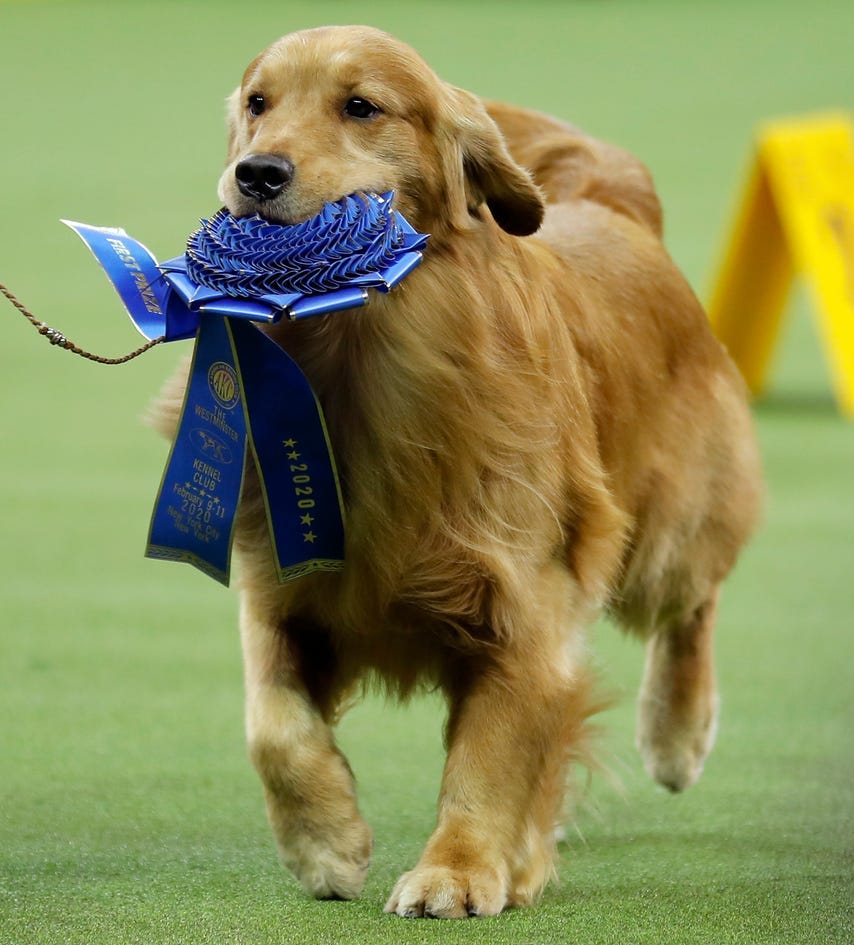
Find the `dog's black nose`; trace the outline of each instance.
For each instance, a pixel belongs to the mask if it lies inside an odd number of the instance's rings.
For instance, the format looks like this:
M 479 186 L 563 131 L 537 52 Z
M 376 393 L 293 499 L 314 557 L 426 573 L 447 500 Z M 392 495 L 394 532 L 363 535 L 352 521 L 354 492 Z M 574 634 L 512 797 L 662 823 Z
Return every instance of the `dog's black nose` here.
M 259 201 L 265 201 L 275 198 L 293 178 L 295 169 L 291 161 L 285 157 L 274 154 L 252 154 L 240 160 L 235 169 L 235 177 L 241 193 Z

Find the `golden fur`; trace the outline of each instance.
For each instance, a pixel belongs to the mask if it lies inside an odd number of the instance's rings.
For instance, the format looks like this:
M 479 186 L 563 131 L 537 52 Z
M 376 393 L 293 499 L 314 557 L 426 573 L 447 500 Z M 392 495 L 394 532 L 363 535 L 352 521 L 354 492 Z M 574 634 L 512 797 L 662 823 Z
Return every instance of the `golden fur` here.
M 355 897 L 364 884 L 372 833 L 359 815 L 351 771 L 335 744 L 331 728 L 348 694 L 364 677 L 378 677 L 403 696 L 422 684 L 441 686 L 448 698 L 447 757 L 435 829 L 418 864 L 397 883 L 386 908 L 404 916 L 490 914 L 534 900 L 550 876 L 566 766 L 581 751 L 585 720 L 592 710 L 583 656 L 582 630 L 604 610 L 649 642 L 638 712 L 638 745 L 651 776 L 677 791 L 696 781 L 715 734 L 716 702 L 711 640 L 718 589 L 755 523 L 760 492 L 757 455 L 742 382 L 708 327 L 700 305 L 661 245 L 661 210 L 646 169 L 631 156 L 546 116 L 481 100 L 441 81 L 411 49 L 377 30 L 343 26 L 287 35 L 253 61 L 229 104 L 229 155 L 218 193 L 231 212 L 296 223 L 352 191 L 396 191 L 396 205 L 418 230 L 432 234 L 423 262 L 395 291 L 362 309 L 274 327 L 269 332 L 300 364 L 323 405 L 347 500 L 347 565 L 341 574 L 315 574 L 281 586 L 275 581 L 258 482 L 248 469 L 238 526 L 248 744 L 266 792 L 268 812 L 282 858 L 315 897 Z M 234 177 L 237 161 L 258 153 L 287 156 L 296 172 L 279 196 L 260 203 L 241 194 Z M 166 388 L 159 406 L 159 426 L 170 435 L 176 426 L 187 369 Z M 370 118 L 350 118 L 343 107 L 355 95 L 382 109 Z M 247 108 L 251 95 L 264 96 L 260 115 Z

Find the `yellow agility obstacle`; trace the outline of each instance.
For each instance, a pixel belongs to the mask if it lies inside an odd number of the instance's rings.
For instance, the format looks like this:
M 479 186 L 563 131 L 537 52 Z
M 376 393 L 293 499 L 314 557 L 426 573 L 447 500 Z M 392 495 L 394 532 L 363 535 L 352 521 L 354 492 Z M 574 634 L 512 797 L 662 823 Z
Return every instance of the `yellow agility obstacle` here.
M 807 281 L 838 404 L 845 415 L 854 419 L 854 123 L 846 113 L 827 113 L 794 120 L 771 121 L 759 127 L 754 159 L 709 306 L 710 321 L 718 337 L 729 349 L 753 393 L 762 392 L 793 276 L 798 273 Z

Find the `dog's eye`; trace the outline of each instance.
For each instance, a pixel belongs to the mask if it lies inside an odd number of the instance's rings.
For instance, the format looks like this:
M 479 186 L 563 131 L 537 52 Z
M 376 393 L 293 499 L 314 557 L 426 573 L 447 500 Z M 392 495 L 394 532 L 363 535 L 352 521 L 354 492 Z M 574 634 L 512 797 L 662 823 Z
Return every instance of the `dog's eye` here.
M 262 114 L 267 106 L 264 97 L 259 94 L 252 94 L 248 97 L 247 106 L 249 112 L 252 116 L 256 117 Z
M 360 97 L 351 97 L 346 103 L 344 109 L 345 114 L 352 118 L 364 120 L 373 118 L 382 113 L 381 109 L 377 106 L 368 100 Z

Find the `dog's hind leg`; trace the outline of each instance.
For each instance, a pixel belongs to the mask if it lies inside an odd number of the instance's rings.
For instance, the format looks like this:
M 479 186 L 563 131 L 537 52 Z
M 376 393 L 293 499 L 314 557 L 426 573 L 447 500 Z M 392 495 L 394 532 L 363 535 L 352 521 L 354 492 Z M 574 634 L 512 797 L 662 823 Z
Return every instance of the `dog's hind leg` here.
M 250 756 L 263 782 L 268 815 L 283 863 L 296 874 L 306 891 L 317 898 L 351 899 L 359 895 L 364 883 L 372 846 L 371 831 L 358 812 L 352 771 L 335 744 L 330 726 L 336 696 L 335 661 L 324 629 L 308 621 L 292 620 L 281 622 L 258 601 L 245 594 L 241 609 L 241 630 L 246 686 L 246 729 Z
M 647 641 L 645 668 L 638 701 L 637 744 L 646 768 L 651 777 L 675 793 L 693 785 L 700 776 L 716 735 L 718 704 L 713 658 L 713 635 L 718 595 L 716 591 L 708 600 L 685 616 L 667 621 Z

